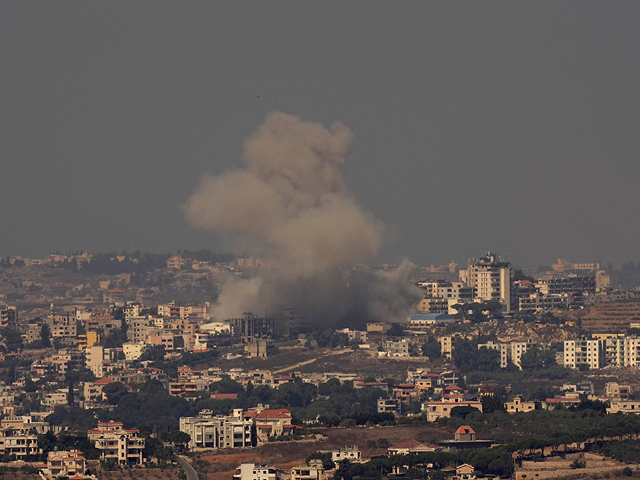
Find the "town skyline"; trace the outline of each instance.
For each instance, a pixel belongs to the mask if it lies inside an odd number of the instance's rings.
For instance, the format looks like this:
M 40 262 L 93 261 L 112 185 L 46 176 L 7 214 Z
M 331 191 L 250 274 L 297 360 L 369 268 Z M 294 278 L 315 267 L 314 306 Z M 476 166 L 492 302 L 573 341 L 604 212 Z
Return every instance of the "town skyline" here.
M 613 2 L 605 8 L 598 2 L 550 4 L 466 5 L 462 10 L 446 4 L 375 5 L 363 11 L 359 4 L 306 5 L 214 4 L 197 7 L 177 4 L 160 9 L 112 2 L 82 6 L 66 3 L 30 8 L 20 3 L 0 5 L 0 52 L 4 63 L 0 155 L 4 184 L 0 192 L 0 222 L 9 234 L 3 235 L 0 250 L 10 255 L 38 256 L 65 249 L 169 251 L 177 246 L 227 251 L 233 246 L 227 235 L 194 229 L 185 219 L 183 207 L 204 177 L 242 169 L 243 144 L 273 111 L 283 112 L 329 127 L 338 120 L 352 132 L 354 141 L 341 169 L 346 189 L 361 208 L 385 226 L 376 263 L 399 263 L 404 256 L 417 264 L 440 264 L 490 248 L 522 265 L 547 264 L 558 258 L 618 264 L 635 259 L 640 226 L 633 219 L 640 197 L 634 181 L 640 175 L 638 124 L 640 23 L 640 8 L 634 3 Z

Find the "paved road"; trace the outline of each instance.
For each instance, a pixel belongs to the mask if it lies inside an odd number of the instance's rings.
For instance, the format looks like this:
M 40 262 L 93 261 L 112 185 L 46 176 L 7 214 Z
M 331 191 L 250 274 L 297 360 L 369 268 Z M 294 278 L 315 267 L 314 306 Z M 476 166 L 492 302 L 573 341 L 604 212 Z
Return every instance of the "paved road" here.
M 180 457 L 178 457 L 178 462 L 180 463 L 184 470 L 187 476 L 187 480 L 199 480 L 196 472 L 193 468 L 187 461 Z

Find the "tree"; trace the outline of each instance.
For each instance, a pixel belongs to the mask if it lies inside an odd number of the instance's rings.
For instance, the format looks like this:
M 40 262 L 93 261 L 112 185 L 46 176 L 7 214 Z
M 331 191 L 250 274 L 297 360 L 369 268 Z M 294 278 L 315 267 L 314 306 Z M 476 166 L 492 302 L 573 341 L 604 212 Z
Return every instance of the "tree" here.
M 148 345 L 144 348 L 139 360 L 142 361 L 163 361 L 165 356 L 165 345 Z
M 45 322 L 44 321 L 41 328 L 40 333 L 42 344 L 45 348 L 47 348 L 51 347 L 51 343 L 50 336 L 51 338 L 51 333 L 49 325 Z
M 210 385 L 210 390 L 215 393 L 223 393 L 228 394 L 239 393 L 244 391 L 244 387 L 239 383 L 233 380 L 222 380 L 215 382 Z
M 107 395 L 107 400 L 109 404 L 113 405 L 117 405 L 121 397 L 127 393 L 128 393 L 128 389 L 123 383 L 119 382 L 113 382 L 104 386 L 102 390 L 103 394 Z
M 169 439 L 179 451 L 182 451 L 189 443 L 191 439 L 191 435 L 181 431 L 177 430 L 170 433 Z
M 552 350 L 547 347 L 541 347 L 537 344 L 533 344 L 528 347 L 526 352 L 522 354 L 520 364 L 523 370 L 536 370 L 550 367 L 556 365 L 555 354 Z
M 505 411 L 503 400 L 498 396 L 493 394 L 491 395 L 485 395 L 481 398 L 482 410 L 483 413 L 492 413 L 496 411 Z
M 398 337 L 406 335 L 401 325 L 397 323 L 392 323 L 391 327 L 386 333 L 387 336 L 392 337 Z
M 441 346 L 437 339 L 430 335 L 425 343 L 423 344 L 422 349 L 423 355 L 427 357 L 431 360 L 434 360 L 441 357 Z

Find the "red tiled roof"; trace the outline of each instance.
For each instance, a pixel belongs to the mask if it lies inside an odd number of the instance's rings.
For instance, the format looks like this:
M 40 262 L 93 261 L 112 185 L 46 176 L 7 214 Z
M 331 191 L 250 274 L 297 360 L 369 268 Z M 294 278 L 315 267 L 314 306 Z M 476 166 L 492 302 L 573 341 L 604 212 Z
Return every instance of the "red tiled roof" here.
M 445 390 L 457 390 L 461 391 L 464 390 L 456 385 L 451 385 L 446 387 L 445 386 Z
M 104 377 L 100 379 L 95 381 L 94 384 L 95 385 L 105 385 L 113 382 L 114 381 L 107 377 Z
M 462 426 L 457 430 L 456 430 L 455 434 L 475 434 L 476 432 L 469 426 Z
M 287 418 L 291 417 L 291 412 L 287 409 L 272 409 L 268 410 L 264 410 L 258 414 L 256 418 L 262 419 L 267 418 Z

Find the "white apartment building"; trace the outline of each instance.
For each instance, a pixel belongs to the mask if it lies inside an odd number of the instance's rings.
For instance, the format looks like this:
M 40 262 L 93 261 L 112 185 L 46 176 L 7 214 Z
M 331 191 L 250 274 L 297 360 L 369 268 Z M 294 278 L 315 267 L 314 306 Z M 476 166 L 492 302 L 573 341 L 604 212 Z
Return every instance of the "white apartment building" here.
M 603 367 L 605 363 L 605 343 L 603 340 L 582 338 L 573 340 L 566 340 L 564 343 L 564 366 L 575 369 L 580 367 L 580 365 L 587 365 L 591 369 L 598 369 Z
M 499 300 L 505 307 L 505 311 L 511 311 L 511 272 L 510 263 L 502 261 L 499 256 L 490 252 L 485 252 L 484 256 L 470 261 L 466 270 L 460 270 L 460 280 L 466 283 L 466 286 L 475 288 L 475 300 L 485 302 L 493 300 Z
M 606 349 L 606 360 L 608 364 L 618 367 L 636 367 L 640 366 L 640 338 L 633 336 L 614 338 L 605 339 Z
M 510 346 L 511 352 L 511 362 L 521 370 L 522 370 L 521 362 L 521 358 L 523 354 L 527 351 L 528 347 L 533 342 L 511 342 Z
M 214 416 L 212 410 L 204 410 L 196 417 L 181 417 L 179 421 L 179 430 L 192 436 L 189 445 L 190 448 L 240 448 L 252 446 L 251 431 L 252 419 L 243 417 L 242 409 L 235 409 L 232 416 Z

